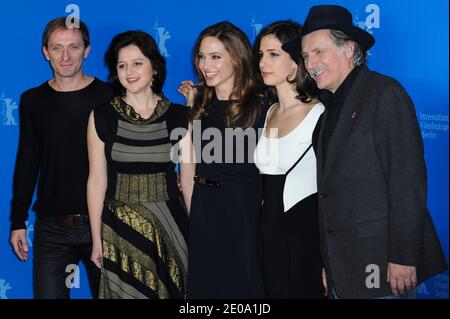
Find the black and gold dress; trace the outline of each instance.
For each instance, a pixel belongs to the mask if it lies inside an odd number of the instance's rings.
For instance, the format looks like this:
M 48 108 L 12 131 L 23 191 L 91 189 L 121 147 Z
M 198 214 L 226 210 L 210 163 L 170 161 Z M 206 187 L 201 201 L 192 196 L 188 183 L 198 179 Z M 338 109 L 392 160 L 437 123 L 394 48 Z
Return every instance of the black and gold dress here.
M 176 183 L 175 165 L 171 159 L 171 148 L 180 140 L 188 125 L 186 108 L 172 103 L 164 98 L 160 100 L 152 116 L 145 120 L 118 96 L 111 103 L 101 105 L 94 110 L 95 125 L 99 137 L 105 144 L 105 153 L 107 160 L 108 184 L 102 215 L 102 227 L 103 265 L 100 284 L 99 298 L 118 298 L 161 299 L 186 297 L 187 251 L 187 215 L 181 195 Z M 172 131 L 178 128 L 180 133 L 171 140 L 170 136 Z

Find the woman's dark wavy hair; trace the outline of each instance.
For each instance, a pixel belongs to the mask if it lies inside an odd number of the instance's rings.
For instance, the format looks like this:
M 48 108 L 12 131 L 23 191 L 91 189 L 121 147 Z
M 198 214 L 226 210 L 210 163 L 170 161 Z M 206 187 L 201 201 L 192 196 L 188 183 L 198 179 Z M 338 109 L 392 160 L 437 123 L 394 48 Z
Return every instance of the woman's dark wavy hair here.
M 257 89 L 255 81 L 256 76 L 252 64 L 252 51 L 250 43 L 245 33 L 233 24 L 227 21 L 223 21 L 208 27 L 202 31 L 196 41 L 193 51 L 193 61 L 198 78 L 199 92 L 195 100 L 194 105 L 191 111 L 191 120 L 200 119 L 206 115 L 207 109 L 211 103 L 215 91 L 214 87 L 208 87 L 199 66 L 199 52 L 202 40 L 207 37 L 215 37 L 223 44 L 226 50 L 230 54 L 234 72 L 234 86 L 230 96 L 235 102 L 231 103 L 226 112 L 226 125 L 229 127 L 241 127 L 246 128 L 252 126 L 255 121 L 259 111 L 260 105 L 257 95 Z
M 152 90 L 155 94 L 162 95 L 162 89 L 166 76 L 166 62 L 164 58 L 159 52 L 156 41 L 148 33 L 141 31 L 126 31 L 115 36 L 112 40 L 104 56 L 104 60 L 109 72 L 108 80 L 112 83 L 114 90 L 121 95 L 125 94 L 125 89 L 121 84 L 118 78 L 117 71 L 118 56 L 121 49 L 129 45 L 136 45 L 141 51 L 150 61 L 153 69 L 157 73 L 153 75 Z
M 300 41 L 302 25 L 292 20 L 280 20 L 272 23 L 261 30 L 256 39 L 253 47 L 254 61 L 254 67 L 258 75 L 258 84 L 260 88 L 265 94 L 269 101 L 273 102 L 277 101 L 276 88 L 269 86 L 265 86 L 261 74 L 259 67 L 260 55 L 259 51 L 262 38 L 268 35 L 273 35 L 283 44 L 297 38 Z M 292 80 L 287 79 L 289 83 L 297 85 L 295 87 L 298 94 L 297 98 L 305 104 L 318 97 L 319 91 L 314 80 L 310 76 L 305 67 L 301 52 L 297 52 L 299 53 L 296 55 L 289 54 L 291 58 L 298 66 L 296 78 Z

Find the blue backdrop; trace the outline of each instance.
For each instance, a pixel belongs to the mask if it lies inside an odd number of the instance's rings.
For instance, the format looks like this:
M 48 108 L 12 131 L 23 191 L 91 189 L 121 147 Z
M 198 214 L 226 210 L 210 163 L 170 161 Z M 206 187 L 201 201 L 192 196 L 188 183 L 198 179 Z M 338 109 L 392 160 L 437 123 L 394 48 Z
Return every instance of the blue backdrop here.
M 448 172 L 449 155 L 448 148 L 448 73 L 449 51 L 448 0 L 342 0 L 338 1 L 294 0 L 249 2 L 238 0 L 216 2 L 200 0 L 194 1 L 159 1 L 129 0 L 125 1 L 109 0 L 92 1 L 80 0 L 75 3 L 80 10 L 81 17 L 87 24 L 91 33 L 91 53 L 84 66 L 86 73 L 105 80 L 107 74 L 103 62 L 103 54 L 110 40 L 115 34 L 131 29 L 141 29 L 153 35 L 167 59 L 168 76 L 164 91 L 167 98 L 183 104 L 183 99 L 176 91 L 181 80 L 194 78 L 191 60 L 192 46 L 199 32 L 207 26 L 222 20 L 228 20 L 242 28 L 252 41 L 263 26 L 280 19 L 293 19 L 302 23 L 310 6 L 318 4 L 338 4 L 346 6 L 353 14 L 355 23 L 372 33 L 377 40 L 370 52 L 369 67 L 380 72 L 397 78 L 410 94 L 416 106 L 418 119 L 423 133 L 429 185 L 428 205 L 448 260 L 449 177 Z M 52 77 L 51 71 L 41 52 L 41 36 L 45 24 L 54 17 L 71 14 L 65 10 L 71 2 L 53 0 L 2 2 L 0 6 L 0 31 L 2 41 L 0 55 L 3 70 L 0 74 L 0 134 L 2 159 L 0 169 L 0 210 L 1 214 L 0 231 L 0 298 L 32 298 L 32 277 L 31 262 L 18 262 L 9 245 L 9 206 L 11 197 L 12 179 L 18 140 L 18 106 L 20 94 L 28 88 L 37 86 Z M 420 287 L 419 296 L 423 298 L 448 298 L 448 272 L 431 279 Z M 80 282 L 74 281 L 73 298 L 90 298 L 84 268 L 80 268 Z M 30 214 L 28 236 L 32 239 L 33 233 L 34 214 Z

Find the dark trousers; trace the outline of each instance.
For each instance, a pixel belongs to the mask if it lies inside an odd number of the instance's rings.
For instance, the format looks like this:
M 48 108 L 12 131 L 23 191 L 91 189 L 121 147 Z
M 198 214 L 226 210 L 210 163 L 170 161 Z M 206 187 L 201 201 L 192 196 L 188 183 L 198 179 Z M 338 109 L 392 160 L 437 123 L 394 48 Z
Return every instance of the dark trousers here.
M 84 264 L 86 269 L 91 292 L 93 297 L 97 299 L 100 274 L 100 270 L 90 261 L 90 257 L 92 244 L 90 229 L 89 225 L 73 226 L 55 224 L 50 220 L 38 218 L 35 225 L 33 252 L 33 282 L 34 298 L 39 299 L 70 299 L 71 278 L 73 278 L 74 270 L 74 265 L 78 265 L 81 260 Z

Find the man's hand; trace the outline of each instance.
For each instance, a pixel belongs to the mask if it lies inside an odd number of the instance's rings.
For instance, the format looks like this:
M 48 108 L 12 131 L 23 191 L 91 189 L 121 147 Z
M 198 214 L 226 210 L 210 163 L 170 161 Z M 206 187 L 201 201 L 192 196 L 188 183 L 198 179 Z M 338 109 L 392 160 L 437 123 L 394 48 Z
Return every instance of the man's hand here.
M 324 296 L 328 296 L 328 292 L 327 279 L 326 273 L 324 268 L 322 268 L 322 281 L 324 289 Z
M 27 233 L 26 229 L 17 229 L 19 230 L 15 230 L 11 231 L 10 239 L 10 243 L 12 246 L 14 251 L 18 258 L 22 261 L 26 261 L 28 258 L 28 247 L 26 235 Z
M 408 266 L 391 263 L 388 263 L 387 278 L 387 282 L 390 282 L 391 288 L 394 295 L 402 294 L 411 289 L 416 287 L 417 283 L 416 266 Z

